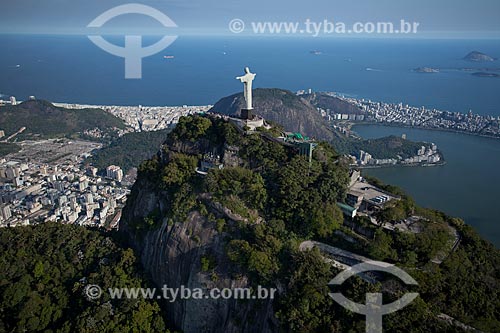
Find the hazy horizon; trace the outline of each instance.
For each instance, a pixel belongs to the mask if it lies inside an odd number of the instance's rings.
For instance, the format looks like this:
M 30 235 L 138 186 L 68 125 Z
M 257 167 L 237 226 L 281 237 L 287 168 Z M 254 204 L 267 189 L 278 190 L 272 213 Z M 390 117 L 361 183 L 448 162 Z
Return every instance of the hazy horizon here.
M 167 1 L 148 0 L 139 2 L 157 9 L 172 19 L 179 27 L 167 31 L 175 31 L 175 35 L 232 35 L 227 26 L 231 20 L 237 18 L 247 22 L 301 22 L 307 19 L 320 22 L 325 19 L 335 22 L 343 22 L 350 24 L 357 22 L 398 22 L 402 19 L 420 23 L 419 32 L 416 36 L 401 35 L 397 37 L 422 38 L 500 38 L 500 21 L 497 16 L 500 11 L 500 2 L 494 0 L 464 1 L 442 0 L 437 2 L 428 0 L 411 3 L 392 0 L 377 1 L 363 0 L 355 2 L 317 0 L 311 1 L 271 2 L 260 0 L 250 2 L 238 0 L 207 1 L 197 0 L 186 1 L 174 0 Z M 128 2 L 114 0 L 104 2 L 95 0 L 85 1 L 74 1 L 48 0 L 39 3 L 28 0 L 6 0 L 0 8 L 3 17 L 0 23 L 0 34 L 14 33 L 33 34 L 88 34 L 94 31 L 86 26 L 100 14 L 116 6 L 127 4 Z M 141 33 L 162 34 L 166 31 L 156 21 L 143 15 L 134 15 L 128 14 L 114 19 L 106 24 L 102 31 L 116 34 L 133 33 Z M 362 35 L 368 37 L 376 37 L 373 35 Z

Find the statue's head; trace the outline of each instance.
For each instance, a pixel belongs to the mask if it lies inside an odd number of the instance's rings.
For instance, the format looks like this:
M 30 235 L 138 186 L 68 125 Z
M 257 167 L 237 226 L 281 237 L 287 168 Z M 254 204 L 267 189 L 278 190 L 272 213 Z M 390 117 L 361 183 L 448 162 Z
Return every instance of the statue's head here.
M 245 67 L 245 73 L 248 74 L 250 73 L 249 67 Z

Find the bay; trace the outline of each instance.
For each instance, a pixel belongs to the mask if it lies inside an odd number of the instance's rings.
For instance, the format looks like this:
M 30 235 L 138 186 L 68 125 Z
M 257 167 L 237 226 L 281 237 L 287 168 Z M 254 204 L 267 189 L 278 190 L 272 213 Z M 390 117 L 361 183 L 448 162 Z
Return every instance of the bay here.
M 480 234 L 498 247 L 500 242 L 500 140 L 449 132 L 400 127 L 376 125 L 357 125 L 352 128 L 364 138 L 376 138 L 391 135 L 399 135 L 406 134 L 408 140 L 434 142 L 443 153 L 447 163 L 443 166 L 423 167 L 396 167 L 372 169 L 365 169 L 363 173 L 379 178 L 383 181 L 400 187 L 406 192 L 415 198 L 419 205 L 440 210 L 463 219 L 477 230 Z

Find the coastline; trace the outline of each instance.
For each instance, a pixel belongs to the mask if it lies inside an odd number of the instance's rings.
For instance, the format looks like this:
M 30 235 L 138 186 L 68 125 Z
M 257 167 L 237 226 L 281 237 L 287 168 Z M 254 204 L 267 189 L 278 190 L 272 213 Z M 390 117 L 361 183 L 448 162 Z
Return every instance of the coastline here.
M 453 133 L 486 138 L 497 140 L 500 140 L 500 136 L 495 136 L 487 135 L 476 133 L 443 128 L 430 127 L 422 126 L 413 126 L 401 123 L 385 122 L 363 121 L 358 122 L 350 122 L 346 123 L 349 130 L 352 130 L 352 127 L 358 125 L 377 125 L 395 127 L 402 127 L 406 128 L 417 129 L 437 131 Z
M 361 165 L 356 165 L 357 170 L 358 169 L 377 169 L 395 167 L 399 168 L 400 167 L 434 167 L 443 166 L 447 164 L 446 160 L 441 162 L 435 163 L 427 163 L 419 164 L 421 163 L 403 164 L 400 163 L 396 164 L 392 164 L 372 165 L 365 165 L 359 166 Z

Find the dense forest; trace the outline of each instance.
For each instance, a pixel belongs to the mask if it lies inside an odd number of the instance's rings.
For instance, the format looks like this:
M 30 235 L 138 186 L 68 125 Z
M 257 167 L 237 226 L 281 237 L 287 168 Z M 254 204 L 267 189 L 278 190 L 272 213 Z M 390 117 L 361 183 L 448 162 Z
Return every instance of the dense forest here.
M 109 113 L 99 109 L 84 109 L 78 110 L 61 108 L 55 106 L 49 102 L 41 100 L 30 100 L 14 106 L 7 105 L 0 108 L 0 129 L 5 131 L 6 136 L 12 135 L 25 126 L 26 130 L 16 136 L 16 140 L 48 138 L 67 137 L 77 138 L 84 137 L 83 132 L 87 130 L 99 129 L 107 139 L 114 136 L 115 129 L 125 129 L 125 125 L 123 121 Z
M 431 146 L 431 144 L 424 142 L 416 142 L 404 139 L 400 137 L 392 136 L 385 137 L 374 139 L 364 139 L 349 137 L 339 134 L 337 138 L 331 142 L 332 146 L 339 152 L 343 154 L 349 154 L 358 157 L 361 150 L 367 152 L 377 159 L 389 159 L 387 158 L 398 159 L 399 156 L 403 159 L 415 156 L 417 155 L 417 151 L 423 146 L 427 148 Z
M 345 199 L 348 181 L 348 168 L 339 154 L 327 143 L 319 142 L 310 163 L 295 147 L 281 144 L 268 135 L 274 130 L 243 134 L 227 121 L 207 116 L 181 117 L 178 125 L 168 136 L 162 151 L 140 165 L 139 178 L 128 199 L 125 215 L 146 180 L 161 196 L 163 209 L 153 209 L 145 218 L 132 221 L 128 226 L 138 237 L 161 226 L 165 222 L 182 224 L 191 212 L 199 213 L 225 240 L 225 259 L 231 263 L 231 276 L 246 276 L 251 286 L 260 285 L 279 289 L 278 297 L 273 301 L 274 317 L 281 331 L 300 332 L 365 332 L 365 317 L 348 311 L 337 304 L 327 293 L 337 290 L 327 284 L 340 270 L 325 261 L 325 256 L 316 249 L 303 251 L 298 248 L 304 240 L 314 240 L 396 264 L 417 280 L 419 286 L 408 288 L 393 278 L 385 276 L 376 283 L 369 283 L 358 277 L 349 279 L 339 290 L 350 299 L 364 304 L 366 292 L 384 292 L 384 304 L 396 299 L 409 290 L 420 293 L 420 297 L 402 310 L 383 317 L 384 332 L 461 332 L 460 328 L 438 318 L 442 313 L 485 332 L 499 332 L 500 253 L 460 219 L 419 207 L 399 189 L 369 178 L 372 183 L 400 197 L 399 201 L 377 213 L 380 220 L 389 222 L 417 214 L 424 217 L 422 232 L 417 234 L 390 231 L 374 226 L 374 239 L 359 236 L 343 224 L 344 218 L 336 203 Z M 36 226 L 0 229 L 0 260 L 1 332 L 167 332 L 166 313 L 154 299 L 111 299 L 105 292 L 99 300 L 86 297 L 84 288 L 90 284 L 100 285 L 103 290 L 112 287 L 136 287 L 152 285 L 138 265 L 133 251 L 124 246 L 120 234 L 107 233 L 69 225 L 44 224 Z M 200 150 L 223 154 L 228 146 L 237 147 L 238 166 L 210 170 L 205 177 L 197 173 L 196 168 L 203 157 Z M 439 265 L 431 261 L 449 242 L 449 227 L 455 228 L 460 236 L 460 244 Z M 200 268 L 216 282 L 218 262 L 212 256 L 203 256 Z M 213 209 L 216 202 L 240 218 L 234 219 Z
M 166 209 L 153 211 L 143 220 L 135 220 L 131 225 L 138 233 L 157 228 L 166 219 L 171 223 L 182 223 L 190 212 L 198 211 L 222 233 L 227 235 L 226 255 L 233 263 L 234 275 L 248 275 L 252 284 L 279 286 L 283 289 L 274 305 L 277 317 L 284 331 L 305 332 L 364 332 L 364 318 L 347 311 L 334 302 L 328 295 L 328 283 L 339 271 L 328 264 L 317 250 L 301 252 L 297 246 L 304 240 L 316 240 L 393 263 L 405 269 L 417 280 L 420 297 L 403 310 L 385 317 L 384 332 L 455 332 L 461 330 L 437 318 L 443 313 L 469 325 L 487 332 L 500 331 L 499 310 L 499 281 L 500 253 L 460 220 L 438 212 L 418 207 L 412 199 L 396 188 L 378 183 L 383 188 L 401 196 L 401 201 L 377 213 L 380 220 L 388 222 L 418 214 L 424 217 L 423 231 L 418 234 L 388 231 L 375 227 L 375 236 L 372 240 L 361 237 L 342 224 L 344 217 L 335 203 L 345 198 L 348 181 L 348 168 L 328 143 L 318 143 L 311 164 L 293 148 L 269 139 L 260 132 L 246 135 L 240 134 L 234 126 L 220 119 L 194 116 L 181 118 L 178 126 L 169 136 L 161 158 L 157 156 L 143 163 L 139 169 L 139 179 L 148 179 L 158 192 L 165 193 L 163 198 Z M 211 170 L 205 178 L 194 172 L 201 157 L 197 148 L 222 149 L 226 145 L 238 146 L 240 162 L 237 167 Z M 344 293 L 352 299 L 363 303 L 365 292 L 383 291 L 387 299 L 396 299 L 406 290 L 397 280 L 386 278 L 374 285 L 357 278 L 350 279 Z M 439 265 L 431 260 L 450 243 L 449 227 L 455 228 L 461 236 L 460 246 Z M 211 210 L 212 204 L 205 199 L 208 192 L 211 201 L 220 203 L 245 220 L 237 223 Z M 208 270 L 216 270 L 217 262 L 203 265 Z M 351 236 L 354 242 L 347 242 L 337 231 Z M 133 201 L 138 189 L 132 191 L 130 200 Z
M 139 166 L 141 162 L 149 158 L 157 152 L 171 130 L 169 128 L 164 130 L 149 132 L 138 132 L 128 133 L 116 139 L 109 145 L 95 152 L 91 159 L 86 162 L 89 162 L 99 169 L 104 169 L 110 165 L 118 165 L 126 172 L 130 169 Z
M 0 157 L 3 156 L 19 151 L 22 148 L 18 145 L 13 143 L 3 142 L 1 143 L 0 144 Z
M 105 292 L 107 288 L 130 287 L 145 287 L 147 282 L 137 265 L 133 250 L 120 247 L 109 235 L 82 227 L 50 223 L 41 225 L 11 228 L 1 228 L 0 235 L 0 332 L 56 332 L 60 333 L 87 332 L 167 332 L 159 305 L 155 300 L 135 299 L 113 299 Z M 89 298 L 84 290 L 89 285 L 99 285 L 103 291 L 101 298 Z

